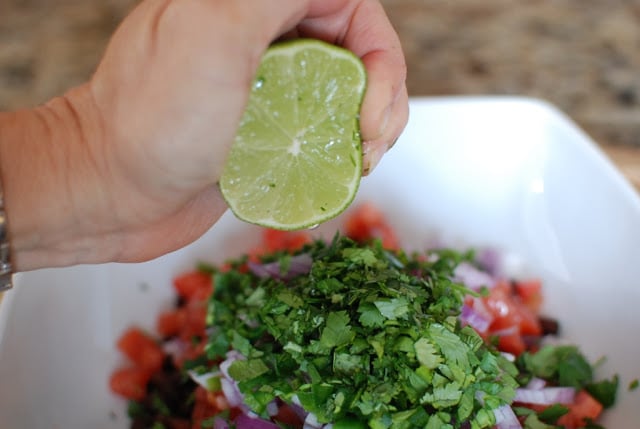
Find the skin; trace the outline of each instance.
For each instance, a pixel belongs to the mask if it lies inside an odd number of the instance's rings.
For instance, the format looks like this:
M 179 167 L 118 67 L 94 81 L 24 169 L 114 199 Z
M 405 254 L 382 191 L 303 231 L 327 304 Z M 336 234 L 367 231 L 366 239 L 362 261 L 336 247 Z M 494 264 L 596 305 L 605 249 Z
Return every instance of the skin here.
M 139 4 L 117 29 L 93 77 L 86 83 L 34 109 L 0 113 L 0 177 L 2 181 L 14 267 L 19 271 L 87 263 L 146 261 L 185 246 L 205 233 L 227 209 L 216 186 L 248 97 L 250 85 L 262 55 L 272 41 L 282 38 L 315 37 L 348 48 L 363 59 L 370 79 L 361 110 L 365 175 L 371 171 L 402 131 L 408 119 L 405 63 L 400 43 L 379 2 L 371 0 L 146 0 Z

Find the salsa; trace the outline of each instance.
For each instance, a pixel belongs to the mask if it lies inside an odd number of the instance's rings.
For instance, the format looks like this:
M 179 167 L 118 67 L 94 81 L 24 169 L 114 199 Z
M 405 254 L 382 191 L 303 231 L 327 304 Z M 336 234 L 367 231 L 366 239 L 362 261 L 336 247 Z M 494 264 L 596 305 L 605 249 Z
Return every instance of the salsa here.
M 462 252 L 444 248 L 409 254 L 403 251 L 388 221 L 375 207 L 366 204 L 354 210 L 341 231 L 328 241 L 313 239 L 308 233 L 264 230 L 263 241 L 253 251 L 219 266 L 202 265 L 175 278 L 176 307 L 159 315 L 154 335 L 133 327 L 124 332 L 116 345 L 131 363 L 113 373 L 110 380 L 111 390 L 128 400 L 132 428 L 233 428 L 241 429 L 438 428 L 592 428 L 604 409 L 614 404 L 619 379 L 596 380 L 593 367 L 575 346 L 546 346 L 541 339 L 558 333 L 557 322 L 541 316 L 542 284 L 536 279 L 517 280 L 500 277 L 489 262 L 472 250 Z

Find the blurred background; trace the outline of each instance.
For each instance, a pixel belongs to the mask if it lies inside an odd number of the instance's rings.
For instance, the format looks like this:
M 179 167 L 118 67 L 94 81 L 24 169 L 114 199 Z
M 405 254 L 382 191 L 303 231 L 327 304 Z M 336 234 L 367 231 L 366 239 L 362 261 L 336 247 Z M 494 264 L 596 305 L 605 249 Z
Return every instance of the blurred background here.
M 569 115 L 594 138 L 634 184 L 640 188 L 640 0 L 382 0 L 384 5 L 401 38 L 408 62 L 408 87 L 411 96 L 482 95 L 521 95 L 541 98 L 552 103 Z M 97 64 L 112 32 L 138 0 L 0 0 L 0 109 L 14 109 L 40 103 L 87 79 Z

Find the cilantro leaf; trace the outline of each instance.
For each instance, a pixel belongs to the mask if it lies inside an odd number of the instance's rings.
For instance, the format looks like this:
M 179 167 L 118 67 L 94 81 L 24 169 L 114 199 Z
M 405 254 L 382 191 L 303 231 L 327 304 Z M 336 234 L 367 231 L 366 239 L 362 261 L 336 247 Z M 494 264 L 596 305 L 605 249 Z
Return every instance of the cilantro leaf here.
M 348 315 L 345 311 L 339 311 L 337 312 L 333 312 L 328 315 L 327 321 L 320 338 L 320 343 L 325 347 L 329 349 L 345 345 L 352 341 L 355 335 L 349 325 L 350 319 Z

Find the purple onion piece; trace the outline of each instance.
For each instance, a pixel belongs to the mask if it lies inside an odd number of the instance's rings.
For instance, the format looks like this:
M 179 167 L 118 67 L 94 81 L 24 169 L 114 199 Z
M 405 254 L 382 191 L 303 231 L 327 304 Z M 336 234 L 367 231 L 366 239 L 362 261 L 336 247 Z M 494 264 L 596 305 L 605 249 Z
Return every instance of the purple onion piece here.
M 244 360 L 245 356 L 234 350 L 232 350 L 226 353 L 226 359 L 220 363 L 219 368 L 222 375 L 220 382 L 222 391 L 230 406 L 235 407 L 243 407 L 244 403 L 244 398 L 238 386 L 238 383 L 230 376 L 228 371 L 230 366 L 237 360 Z
M 492 276 L 485 272 L 480 270 L 471 264 L 466 262 L 462 262 L 455 268 L 453 280 L 462 283 L 471 290 L 478 291 L 483 287 L 491 288 L 495 286 L 496 281 Z
M 575 394 L 575 389 L 570 387 L 547 387 L 539 389 L 534 389 L 522 388 L 516 389 L 516 394 L 514 400 L 514 402 L 539 405 L 570 404 L 574 402 Z
M 486 272 L 494 277 L 500 275 L 500 271 L 502 263 L 502 257 L 501 253 L 496 250 L 492 248 L 483 248 L 478 252 L 476 257 L 476 261 L 480 266 Z
M 318 421 L 316 416 L 312 413 L 308 413 L 304 421 L 303 429 L 322 429 L 324 425 L 324 424 Z
M 247 264 L 250 271 L 255 275 L 261 278 L 274 278 L 280 280 L 288 280 L 296 276 L 310 273 L 311 266 L 313 261 L 311 255 L 307 253 L 304 253 L 291 257 L 287 272 L 283 273 L 281 265 L 279 261 L 276 261 L 262 264 L 251 261 Z
M 223 419 L 219 417 L 216 417 L 214 420 L 213 425 L 213 429 L 229 429 L 229 424 Z
M 279 271 L 279 263 L 275 262 L 266 264 L 262 264 L 252 261 L 248 261 L 247 265 L 250 272 L 260 278 L 268 278 L 273 277 L 274 266 Z
M 487 317 L 483 314 L 478 311 L 473 307 L 464 304 L 461 310 L 460 320 L 463 325 L 469 325 L 473 328 L 480 333 L 486 333 L 489 328 L 491 323 L 491 319 Z
M 522 429 L 522 426 L 519 421 L 512 408 L 508 405 L 504 405 L 495 409 L 494 414 L 496 418 L 496 422 L 495 429 Z
M 210 390 L 209 383 L 212 378 L 220 377 L 220 373 L 216 371 L 202 374 L 198 374 L 197 372 L 193 370 L 186 371 L 191 379 L 197 384 L 207 390 Z
M 530 389 L 534 390 L 541 389 L 545 387 L 547 383 L 546 380 L 537 377 L 533 377 L 526 386 L 526 389 Z
M 236 425 L 237 429 L 280 429 L 277 425 L 270 421 L 266 420 L 256 417 L 252 417 L 245 414 L 241 414 L 233 421 Z

